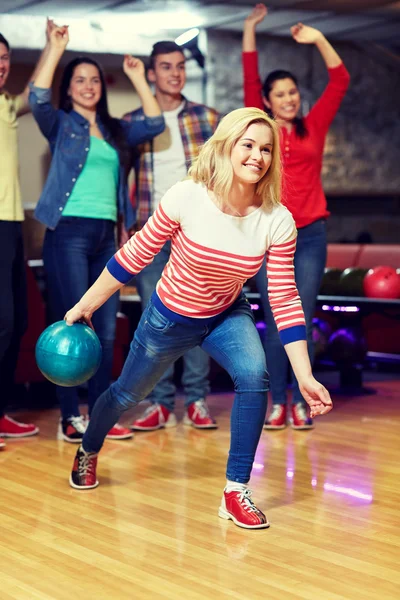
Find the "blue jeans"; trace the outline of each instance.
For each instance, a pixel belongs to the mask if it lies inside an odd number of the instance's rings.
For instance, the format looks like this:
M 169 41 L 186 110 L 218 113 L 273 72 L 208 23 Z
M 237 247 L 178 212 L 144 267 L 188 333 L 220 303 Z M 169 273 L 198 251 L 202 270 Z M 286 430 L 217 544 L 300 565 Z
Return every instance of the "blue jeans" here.
M 115 224 L 109 220 L 75 217 L 62 217 L 55 231 L 47 229 L 43 249 L 43 256 L 47 279 L 49 302 L 53 320 L 62 320 L 66 312 L 77 303 L 102 272 L 107 262 L 116 251 L 115 238 Z M 90 414 L 96 400 L 101 393 L 107 389 L 111 381 L 111 376 L 116 325 L 116 316 L 119 301 L 118 294 L 114 294 L 93 316 L 93 324 L 102 346 L 102 361 L 97 372 L 88 382 L 88 405 Z M 60 403 L 62 418 L 80 415 L 78 389 L 56 386 L 58 399 Z
M 111 385 L 109 389 L 101 395 L 94 407 L 89 425 L 82 442 L 84 450 L 88 452 L 99 452 L 108 431 L 118 420 L 123 412 L 135 406 L 149 394 L 165 371 L 181 356 L 189 350 L 199 345 L 223 367 L 228 371 L 234 383 L 235 394 L 231 416 L 231 442 L 226 475 L 229 480 L 245 483 L 249 481 L 255 454 L 265 417 L 267 400 L 268 380 L 265 355 L 254 321 L 250 306 L 245 296 L 241 295 L 238 300 L 211 325 L 205 325 L 201 319 L 189 325 L 170 320 L 159 312 L 150 300 L 142 316 L 132 341 L 129 354 L 119 379 Z
M 327 243 L 326 236 L 326 222 L 322 219 L 298 230 L 297 246 L 294 259 L 296 285 L 301 299 L 306 321 L 308 350 L 311 363 L 313 363 L 314 347 L 312 340 L 312 320 L 314 316 L 316 305 L 316 299 L 319 291 L 326 262 Z M 270 378 L 270 387 L 273 404 L 286 404 L 286 391 L 288 378 L 289 364 L 287 355 L 281 343 L 275 322 L 269 305 L 265 260 L 256 278 L 256 284 L 261 297 L 262 304 L 267 326 L 265 341 L 265 348 Z M 290 371 L 293 388 L 293 404 L 305 403 L 299 389 L 298 383 L 291 368 Z
M 191 349 L 183 355 L 183 362 L 182 385 L 186 396 L 185 407 L 201 398 L 205 398 L 210 391 L 209 380 L 209 357 L 199 346 Z M 171 247 L 168 241 L 155 257 L 152 263 L 140 272 L 135 278 L 138 291 L 141 298 L 142 310 L 144 311 L 166 264 L 169 260 Z M 174 368 L 172 364 L 161 377 L 148 399 L 151 403 L 158 403 L 164 406 L 170 411 L 174 411 L 176 387 L 173 381 L 174 373 Z

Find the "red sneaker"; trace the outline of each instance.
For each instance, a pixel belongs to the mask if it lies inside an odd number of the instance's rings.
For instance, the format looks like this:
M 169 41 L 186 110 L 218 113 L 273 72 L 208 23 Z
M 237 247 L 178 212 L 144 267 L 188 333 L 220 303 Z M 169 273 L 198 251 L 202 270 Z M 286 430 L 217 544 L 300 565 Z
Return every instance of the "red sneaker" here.
M 268 430 L 281 429 L 285 428 L 287 425 L 287 409 L 286 405 L 273 404 L 272 409 L 266 421 L 265 420 L 264 428 Z
M 2 448 L 6 446 L 5 442 L 3 438 L 0 438 L 0 448 Z
M 256 507 L 251 498 L 251 489 L 238 487 L 238 488 L 228 492 L 225 489 L 219 510 L 219 517 L 233 521 L 237 526 L 248 529 L 255 529 L 268 528 L 270 525 L 265 515 Z
M 76 489 L 92 489 L 98 486 L 99 483 L 96 477 L 97 459 L 97 453 L 88 453 L 83 450 L 82 446 L 80 446 L 75 457 L 72 471 L 70 477 L 69 482 L 71 486 Z
M 216 429 L 218 426 L 216 422 L 210 415 L 208 407 L 206 401 L 203 399 L 199 399 L 199 400 L 190 404 L 187 408 L 183 421 L 184 425 L 189 425 L 199 429 Z
M 57 434 L 57 439 L 66 441 L 72 443 L 81 443 L 85 432 L 87 428 L 88 422 L 84 416 L 72 416 L 65 419 L 60 418 Z
M 15 438 L 20 438 L 27 437 L 35 435 L 39 433 L 39 428 L 32 424 L 27 424 L 21 423 L 16 421 L 10 417 L 5 415 L 0 420 L 0 436 L 4 437 Z
M 312 418 L 308 416 L 307 408 L 305 404 L 301 402 L 291 406 L 291 427 L 294 429 L 303 430 L 310 429 L 314 428 L 314 424 Z
M 163 428 L 175 427 L 177 424 L 176 418 L 174 414 L 161 404 L 155 403 L 148 407 L 140 418 L 134 421 L 131 427 L 132 430 L 147 431 L 157 430 Z
M 134 436 L 131 430 L 122 426 L 118 423 L 116 423 L 110 430 L 106 436 L 107 439 L 118 440 L 130 439 Z

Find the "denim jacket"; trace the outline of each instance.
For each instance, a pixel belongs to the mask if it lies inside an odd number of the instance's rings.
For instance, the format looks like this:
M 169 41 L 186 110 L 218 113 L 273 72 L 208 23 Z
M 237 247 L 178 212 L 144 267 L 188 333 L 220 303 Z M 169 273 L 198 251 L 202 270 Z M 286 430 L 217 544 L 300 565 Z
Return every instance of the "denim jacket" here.
M 29 101 L 31 109 L 41 131 L 49 142 L 52 155 L 52 160 L 47 179 L 35 211 L 35 217 L 50 229 L 55 229 L 60 219 L 65 206 L 76 182 L 85 164 L 90 146 L 90 132 L 89 123 L 85 118 L 75 111 L 68 113 L 54 108 L 51 103 L 51 90 L 47 88 L 39 88 L 31 84 L 30 89 Z M 150 117 L 143 115 L 141 120 L 130 123 L 120 120 L 128 145 L 132 147 L 147 141 L 160 134 L 165 128 L 164 116 Z M 124 167 L 120 163 L 118 190 L 118 213 L 123 215 L 125 228 L 129 228 L 134 224 L 136 215 L 129 199 L 126 174 Z M 97 122 L 105 140 L 109 141 L 109 134 L 98 117 Z

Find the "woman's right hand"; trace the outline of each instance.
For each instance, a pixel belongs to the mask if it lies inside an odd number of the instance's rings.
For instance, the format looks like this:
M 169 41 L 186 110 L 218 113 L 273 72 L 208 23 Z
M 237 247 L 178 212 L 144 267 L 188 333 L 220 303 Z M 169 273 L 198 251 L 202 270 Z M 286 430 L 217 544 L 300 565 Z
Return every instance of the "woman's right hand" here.
M 261 22 L 262 22 L 267 14 L 268 10 L 265 4 L 259 3 L 255 5 L 252 11 L 249 15 L 245 20 L 245 25 L 249 26 L 254 27 Z
M 92 329 L 94 330 L 94 328 L 91 320 L 92 314 L 91 312 L 82 309 L 79 303 L 78 303 L 64 315 L 64 319 L 68 325 L 72 325 L 76 322 L 83 321 Z
M 52 49 L 55 49 L 63 52 L 65 49 L 69 41 L 69 37 L 68 26 L 64 26 L 60 27 L 56 26 L 51 22 L 47 30 L 49 38 L 49 42 Z

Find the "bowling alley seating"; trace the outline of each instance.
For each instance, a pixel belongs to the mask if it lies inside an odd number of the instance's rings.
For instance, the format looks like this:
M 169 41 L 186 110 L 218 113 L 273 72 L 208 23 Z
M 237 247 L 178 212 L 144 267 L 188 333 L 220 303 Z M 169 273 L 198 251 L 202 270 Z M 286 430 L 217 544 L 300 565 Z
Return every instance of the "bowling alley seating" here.
M 336 243 L 328 244 L 327 267 L 343 269 L 350 267 L 371 268 L 380 265 L 385 265 L 400 269 L 400 244 L 349 244 L 345 243 L 341 244 Z
M 350 267 L 370 268 L 380 265 L 386 265 L 400 270 L 400 244 L 338 244 L 328 244 L 327 267 L 342 269 Z M 400 355 L 400 322 L 398 318 L 399 308 L 382 308 L 376 303 L 374 308 L 364 315 L 362 321 L 362 327 L 367 343 L 369 354 L 373 353 L 378 359 L 380 354 L 385 355 Z

